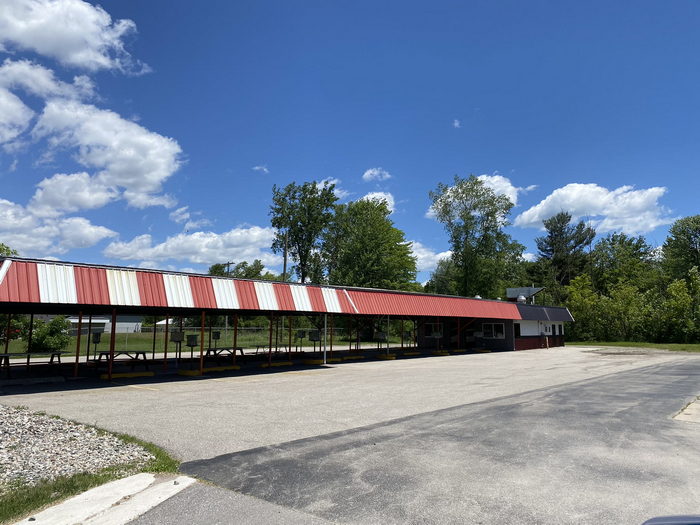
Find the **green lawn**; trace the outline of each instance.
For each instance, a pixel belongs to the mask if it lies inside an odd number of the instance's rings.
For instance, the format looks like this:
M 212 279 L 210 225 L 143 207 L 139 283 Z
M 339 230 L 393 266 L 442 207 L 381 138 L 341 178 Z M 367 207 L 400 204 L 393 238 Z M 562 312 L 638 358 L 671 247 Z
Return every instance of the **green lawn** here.
M 567 342 L 568 345 L 597 346 L 622 347 L 641 348 L 648 348 L 659 349 L 682 352 L 700 352 L 700 344 L 678 344 L 668 343 L 664 344 L 641 342 L 615 342 L 584 341 L 580 342 Z
M 120 333 L 115 335 L 115 348 L 119 350 L 144 351 L 151 352 L 153 348 L 153 333 Z M 254 348 L 258 345 L 267 345 L 269 341 L 269 331 L 265 328 L 257 329 L 245 328 L 238 331 L 237 345 L 246 348 Z M 227 334 L 221 329 L 221 338 L 218 342 L 212 341 L 211 346 L 224 347 L 233 345 L 233 329 L 229 329 Z M 11 340 L 9 346 L 9 353 L 21 353 L 26 352 L 26 343 L 21 340 Z M 334 335 L 333 344 L 335 350 L 348 349 L 348 342 L 337 330 Z M 97 351 L 108 351 L 110 346 L 110 333 L 102 333 L 100 342 L 97 346 Z M 164 346 L 164 334 L 160 332 L 156 334 L 155 349 L 156 353 L 162 353 Z M 69 355 L 75 355 L 76 343 L 76 337 L 71 337 L 70 342 L 63 350 Z M 280 330 L 278 345 L 286 345 L 289 340 L 288 332 Z M 84 335 L 81 341 L 81 355 L 86 355 L 88 338 Z M 186 328 L 182 331 L 187 335 L 200 335 L 200 330 L 195 328 Z M 394 346 L 400 344 L 400 336 L 391 336 L 389 342 Z M 205 330 L 204 343 L 205 348 L 209 348 L 209 332 Z M 302 340 L 304 347 L 313 348 L 313 344 L 306 338 Z M 173 353 L 175 346 L 171 341 L 168 346 L 168 351 Z M 91 356 L 95 350 L 95 345 L 89 344 Z M 293 346 L 298 343 L 294 336 L 291 341 Z M 190 351 L 183 342 L 182 351 Z M 273 333 L 273 346 L 276 341 Z M 368 344 L 372 341 L 361 341 Z M 328 343 L 330 343 L 330 330 Z M 196 346 L 195 351 L 200 347 Z

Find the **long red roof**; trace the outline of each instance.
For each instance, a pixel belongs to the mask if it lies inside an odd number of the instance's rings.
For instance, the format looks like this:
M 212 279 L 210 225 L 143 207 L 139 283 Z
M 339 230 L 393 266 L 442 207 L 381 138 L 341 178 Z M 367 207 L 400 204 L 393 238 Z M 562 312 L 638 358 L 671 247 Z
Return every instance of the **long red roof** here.
M 11 303 L 52 305 L 149 307 L 167 309 L 194 309 L 242 311 L 330 313 L 362 315 L 412 317 L 463 317 L 519 320 L 521 316 L 516 304 L 507 302 L 382 290 L 362 289 L 234 279 L 219 277 L 37 260 L 7 258 L 0 262 L 0 303 Z

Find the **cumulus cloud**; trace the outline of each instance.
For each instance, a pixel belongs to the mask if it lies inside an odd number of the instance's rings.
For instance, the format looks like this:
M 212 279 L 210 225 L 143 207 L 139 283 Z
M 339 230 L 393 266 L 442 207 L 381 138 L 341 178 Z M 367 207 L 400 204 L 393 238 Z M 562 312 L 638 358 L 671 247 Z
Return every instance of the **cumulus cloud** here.
M 438 262 L 442 259 L 451 257 L 452 251 L 437 252 L 417 241 L 412 241 L 412 247 L 413 255 L 416 256 L 417 268 L 418 271 L 433 271 L 437 266 Z
M 462 127 L 461 125 L 461 121 L 458 119 L 454 119 L 452 124 L 453 128 L 458 129 Z
M 144 73 L 149 70 L 148 66 L 132 58 L 124 47 L 123 38 L 137 30 L 134 22 L 126 19 L 113 21 L 110 15 L 100 7 L 80 0 L 5 0 L 0 7 L 0 45 L 9 50 L 29 50 L 41 55 L 53 58 L 65 65 L 92 71 L 109 69 L 136 74 Z
M 536 185 L 531 185 L 527 187 L 515 187 L 508 178 L 496 173 L 492 175 L 484 174 L 476 177 L 484 183 L 484 185 L 492 189 L 495 193 L 507 196 L 515 206 L 517 204 L 519 194 L 528 192 L 536 188 Z
M 647 233 L 662 225 L 671 223 L 674 219 L 668 215 L 668 211 L 657 201 L 666 193 L 666 187 L 655 187 L 637 190 L 632 186 L 624 186 L 611 190 L 592 183 L 586 184 L 572 183 L 555 190 L 538 204 L 525 211 L 516 217 L 514 225 L 522 227 L 535 227 L 542 228 L 544 220 L 562 211 L 566 211 L 572 215 L 573 220 L 577 221 L 584 217 L 601 233 L 612 231 L 622 232 L 632 235 Z
M 63 253 L 71 249 L 78 248 L 85 248 L 93 246 L 105 238 L 115 237 L 117 233 L 105 227 L 92 224 L 88 219 L 81 217 L 71 217 L 59 220 L 50 225 L 57 229 L 59 239 L 57 247 L 59 253 Z
M 27 129 L 35 113 L 28 107 L 15 95 L 8 90 L 0 87 L 0 143 L 6 143 L 14 140 Z
M 95 182 L 106 187 L 123 188 L 123 196 L 131 206 L 138 208 L 160 205 L 168 207 L 175 204 L 174 198 L 160 194 L 162 185 L 179 167 L 181 149 L 176 141 L 153 132 L 133 122 L 124 119 L 114 112 L 78 102 L 64 99 L 53 99 L 48 101 L 32 133 L 35 138 L 47 138 L 50 148 L 69 147 L 77 148 L 76 159 L 83 166 L 99 170 L 95 176 Z
M 252 166 L 252 170 L 260 173 L 267 174 L 270 172 L 266 165 L 258 165 L 253 167 Z
M 0 86 L 9 89 L 22 89 L 28 93 L 42 98 L 57 97 L 82 99 L 94 96 L 95 92 L 95 86 L 91 79 L 85 75 L 75 76 L 72 83 L 67 83 L 57 79 L 53 71 L 29 60 L 14 60 L 6 59 L 0 67 Z
M 393 213 L 395 210 L 395 200 L 392 194 L 388 192 L 370 192 L 363 196 L 360 200 L 364 200 L 385 201 L 390 212 Z
M 383 181 L 391 178 L 391 174 L 387 171 L 380 167 L 373 168 L 367 169 L 364 173 L 362 177 L 363 181 L 367 182 L 374 181 Z
M 44 257 L 51 253 L 64 253 L 70 249 L 90 247 L 107 238 L 116 236 L 116 232 L 102 226 L 92 224 L 88 219 L 81 217 L 57 218 L 40 218 L 18 204 L 0 198 L 0 236 L 4 243 L 16 249 L 23 255 L 36 255 Z
M 148 234 L 138 236 L 127 242 L 116 241 L 109 244 L 103 252 L 105 256 L 123 260 L 141 260 L 158 261 L 173 260 L 186 261 L 193 264 L 211 264 L 224 261 L 238 262 L 259 259 L 266 265 L 273 266 L 281 263 L 281 258 L 268 251 L 274 236 L 274 228 L 253 226 L 236 228 L 220 234 L 212 232 L 197 232 L 189 234 L 183 233 L 169 237 L 162 243 L 154 244 L 152 236 Z
M 118 197 L 118 192 L 115 188 L 103 185 L 96 181 L 86 172 L 71 174 L 57 174 L 43 180 L 37 185 L 37 189 L 28 206 L 29 210 L 37 216 L 48 217 L 55 217 L 67 213 L 103 207 L 108 203 Z

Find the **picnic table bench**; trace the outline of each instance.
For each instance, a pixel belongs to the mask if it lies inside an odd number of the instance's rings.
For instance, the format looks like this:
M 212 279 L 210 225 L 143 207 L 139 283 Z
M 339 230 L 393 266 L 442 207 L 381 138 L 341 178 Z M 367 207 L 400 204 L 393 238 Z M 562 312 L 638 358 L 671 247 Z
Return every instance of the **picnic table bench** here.
M 26 366 L 30 366 L 30 360 L 31 356 L 49 356 L 50 358 L 47 364 L 52 365 L 56 364 L 61 365 L 61 355 L 68 353 L 64 351 L 49 351 L 43 352 L 26 352 L 4 353 L 0 353 L 0 369 L 5 369 L 7 373 L 7 377 L 10 378 L 10 357 L 19 357 L 26 358 Z
M 237 351 L 242 356 L 244 356 L 244 352 L 242 347 L 224 347 L 220 348 L 208 348 L 206 351 L 205 358 L 213 357 L 217 359 L 224 356 L 231 356 L 235 358 Z
M 117 361 L 116 357 L 125 356 L 129 359 L 120 359 L 121 362 L 128 362 L 133 370 L 137 363 L 142 361 L 147 370 L 149 368 L 147 356 L 147 351 L 131 351 L 123 350 L 121 351 L 115 351 L 114 354 L 115 361 Z M 105 357 L 105 362 L 109 362 L 111 351 L 100 351 L 97 361 L 98 366 L 102 362 L 102 358 Z

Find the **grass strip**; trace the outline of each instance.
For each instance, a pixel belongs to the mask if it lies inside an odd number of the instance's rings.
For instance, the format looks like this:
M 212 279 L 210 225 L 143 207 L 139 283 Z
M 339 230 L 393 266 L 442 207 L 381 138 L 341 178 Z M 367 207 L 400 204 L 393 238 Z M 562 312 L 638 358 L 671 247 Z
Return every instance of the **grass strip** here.
M 577 342 L 567 342 L 566 345 L 579 346 L 592 346 L 615 347 L 638 348 L 658 349 L 679 352 L 700 352 L 700 344 L 696 343 L 689 343 L 685 344 L 679 343 L 660 343 L 638 342 L 611 342 L 589 341 L 579 341 Z
M 178 473 L 179 462 L 162 449 L 151 443 L 143 441 L 127 434 L 111 433 L 123 441 L 141 446 L 153 455 L 153 459 L 141 465 L 130 463 L 111 466 L 94 473 L 80 473 L 72 476 L 62 477 L 32 485 L 13 484 L 7 493 L 0 497 L 0 524 L 11 523 L 53 504 L 86 491 L 94 487 L 125 477 L 142 472 L 161 473 Z M 98 428 L 99 432 L 110 433 Z

